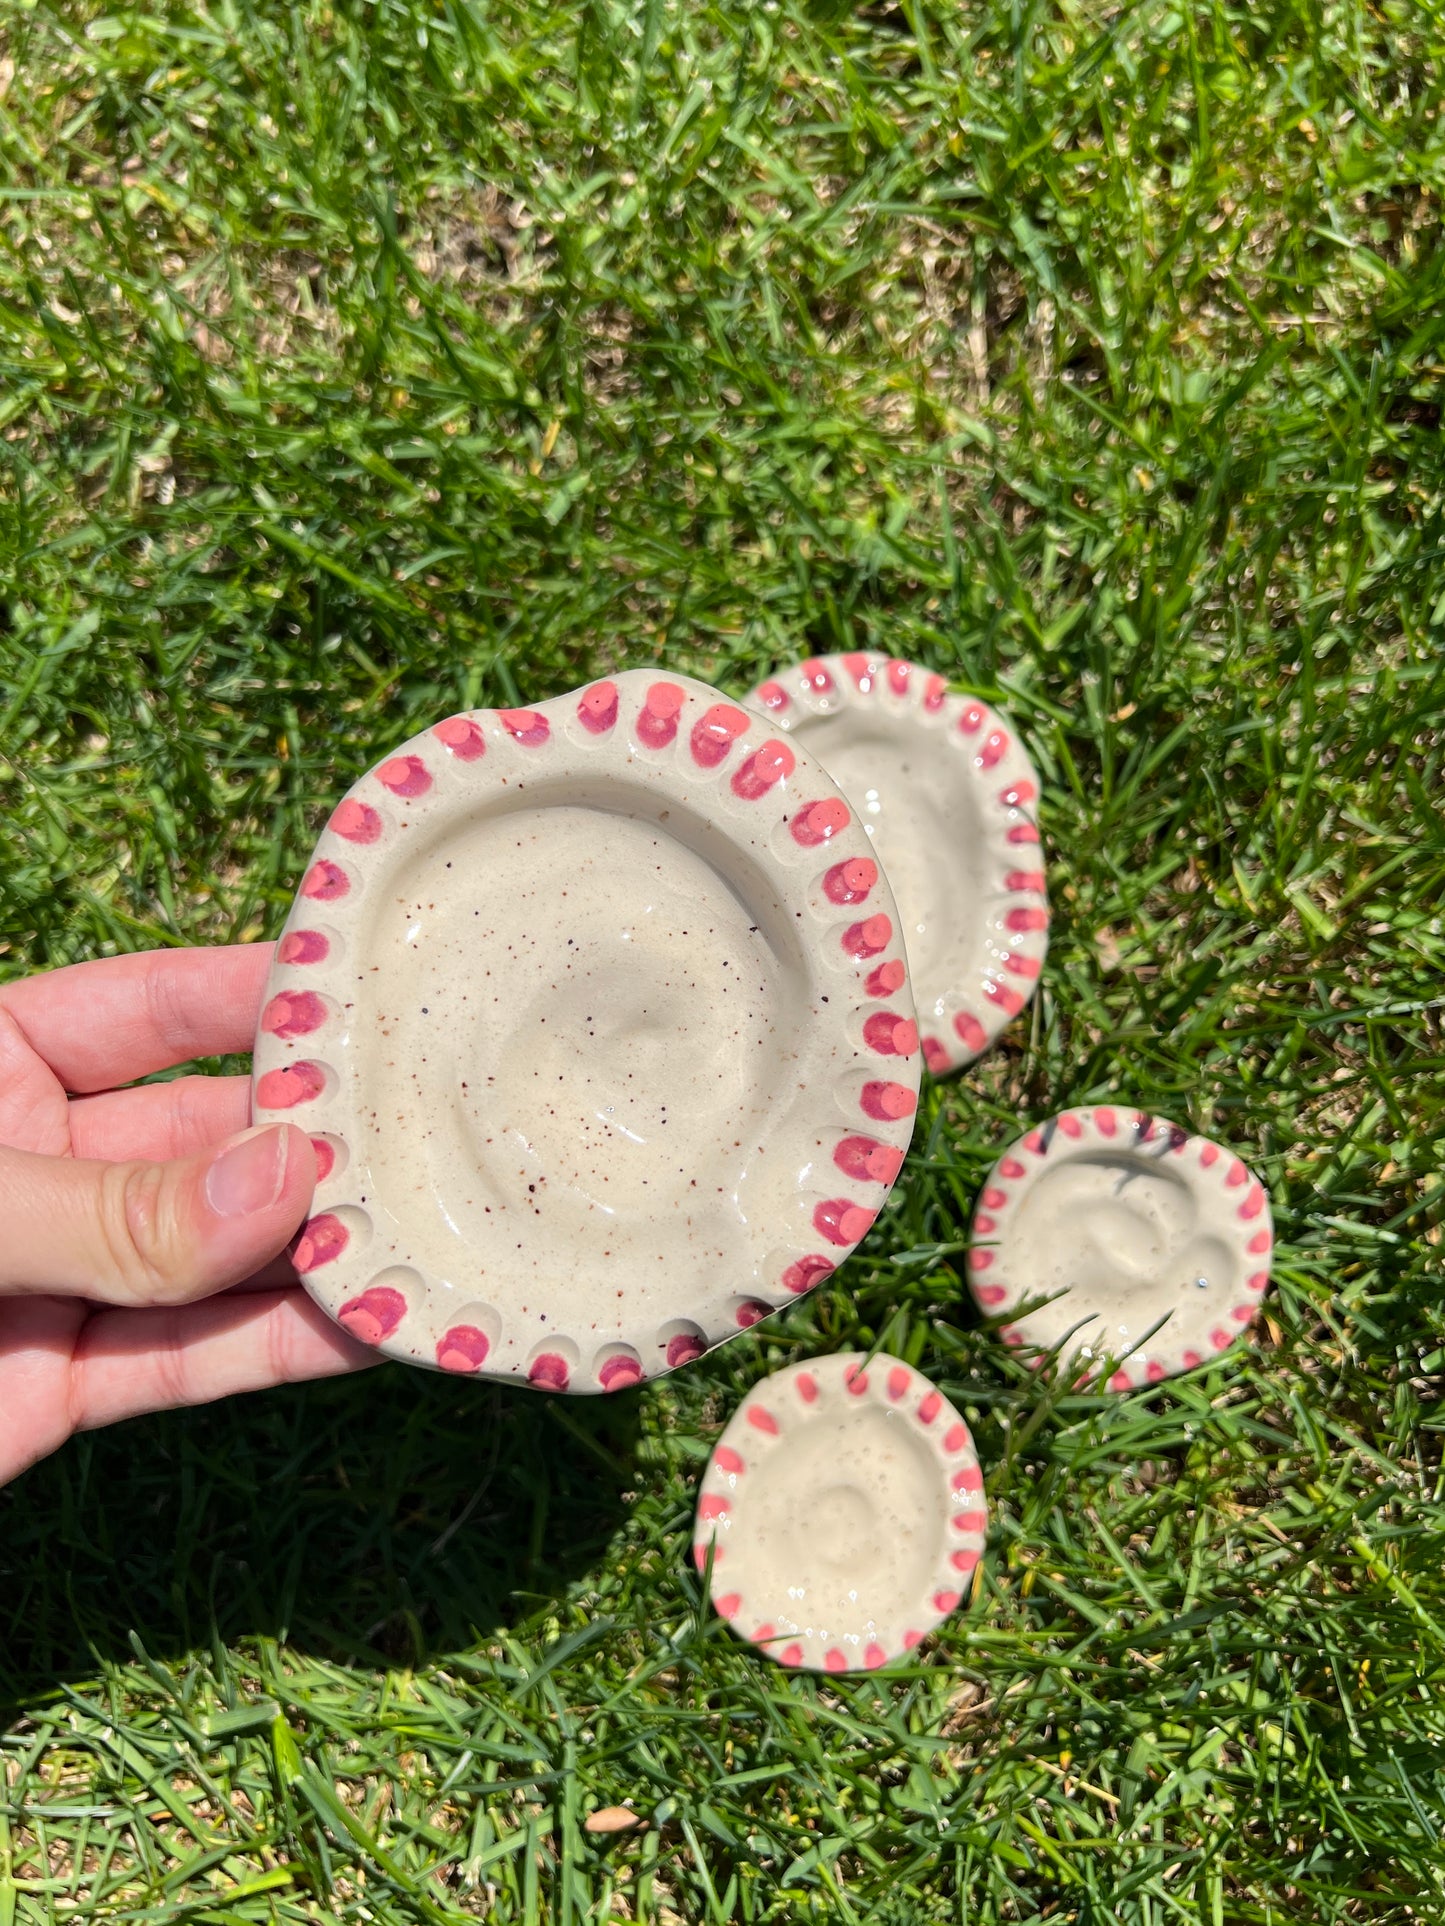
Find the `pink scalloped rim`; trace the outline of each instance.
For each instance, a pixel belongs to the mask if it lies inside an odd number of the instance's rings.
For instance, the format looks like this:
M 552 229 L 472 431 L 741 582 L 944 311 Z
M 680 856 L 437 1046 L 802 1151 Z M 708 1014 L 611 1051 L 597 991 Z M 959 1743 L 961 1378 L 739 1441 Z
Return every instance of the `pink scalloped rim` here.
M 908 660 L 869 653 L 848 653 L 810 659 L 781 668 L 752 691 L 747 701 L 784 731 L 857 705 L 916 728 L 933 742 L 959 756 L 974 779 L 984 821 L 990 825 L 995 888 L 984 914 L 992 924 L 979 958 L 964 964 L 961 981 L 913 985 L 920 1013 L 920 1042 L 929 1072 L 941 1077 L 974 1062 L 1026 1006 L 1037 988 L 1046 956 L 1050 921 L 1045 872 L 1037 820 L 1039 781 L 1034 767 L 1011 722 L 974 696 L 950 694 L 944 677 Z
M 452 1374 L 520 1380 L 551 1391 L 614 1392 L 681 1366 L 827 1279 L 867 1233 L 898 1174 L 911 1137 L 922 1066 L 896 908 L 861 825 L 817 761 L 761 720 L 695 680 L 626 671 L 529 708 L 450 715 L 383 758 L 336 804 L 306 868 L 268 977 L 254 1059 L 251 1112 L 256 1123 L 285 1119 L 311 1132 L 320 1176 L 312 1214 L 294 1243 L 293 1260 L 310 1294 L 343 1328 L 392 1357 Z M 545 775 L 553 786 L 575 773 L 594 789 L 611 769 L 647 786 L 665 812 L 678 802 L 754 864 L 796 927 L 818 998 L 809 1024 L 827 1074 L 808 1086 L 817 1099 L 793 1105 L 775 1153 L 802 1172 L 790 1221 L 769 1226 L 772 1254 L 761 1273 L 746 1279 L 716 1274 L 707 1302 L 680 1303 L 664 1317 L 624 1292 L 615 1329 L 567 1328 L 565 1316 L 516 1313 L 496 1280 L 477 1280 L 465 1317 L 447 1314 L 458 1292 L 427 1277 L 401 1232 L 386 1239 L 366 1206 L 366 1138 L 345 1009 L 359 982 L 356 960 L 371 903 L 398 865 L 448 821 L 497 806 L 510 784 Z M 382 1274 L 422 1273 L 422 1290 L 399 1291 Z
M 958 1412 L 920 1372 L 888 1355 L 832 1354 L 787 1367 L 756 1385 L 731 1418 L 710 1457 L 699 1488 L 693 1539 L 693 1563 L 704 1573 L 711 1556 L 711 1600 L 736 1635 L 788 1669 L 836 1673 L 870 1671 L 905 1658 L 969 1596 L 986 1543 L 987 1511 L 983 1477 L 968 1427 Z M 860 1573 L 855 1621 L 814 1628 L 799 1622 L 795 1598 L 765 1591 L 749 1569 L 745 1492 L 819 1422 L 836 1422 L 871 1405 L 883 1408 L 924 1442 L 938 1470 L 938 1531 L 926 1580 L 910 1599 L 881 1619 Z M 847 1470 L 848 1453 L 844 1444 L 837 1458 L 839 1476 Z
M 1029 1130 L 1000 1157 L 982 1188 L 973 1216 L 966 1274 L 979 1309 L 1000 1322 L 999 1337 L 1010 1349 L 1029 1350 L 1031 1318 L 1021 1307 L 1041 1295 L 1036 1283 L 1020 1272 L 1009 1236 L 1024 1200 L 1040 1174 L 1069 1157 L 1097 1158 L 1100 1153 L 1164 1162 L 1209 1200 L 1212 1230 L 1227 1236 L 1238 1259 L 1238 1287 L 1231 1293 L 1198 1305 L 1187 1298 L 1148 1341 L 1114 1362 L 1106 1386 L 1117 1393 L 1146 1388 L 1212 1360 L 1250 1332 L 1271 1277 L 1274 1242 L 1271 1208 L 1265 1187 L 1232 1150 L 1164 1119 L 1123 1105 L 1066 1111 Z M 1070 1309 L 1085 1318 L 1091 1308 L 1071 1293 Z M 1032 1362 L 1043 1367 L 1050 1355 L 1033 1345 Z M 1074 1380 L 1082 1385 L 1097 1375 L 1087 1367 Z M 1071 1349 L 1064 1360 L 1071 1369 L 1075 1354 Z

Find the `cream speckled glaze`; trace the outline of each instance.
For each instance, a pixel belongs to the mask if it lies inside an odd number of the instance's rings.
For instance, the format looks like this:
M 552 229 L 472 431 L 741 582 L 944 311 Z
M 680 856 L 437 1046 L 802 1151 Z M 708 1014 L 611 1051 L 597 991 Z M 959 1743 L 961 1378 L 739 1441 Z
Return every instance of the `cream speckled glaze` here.
M 875 1669 L 907 1653 L 959 1605 L 983 1552 L 987 1526 L 983 1480 L 968 1428 L 952 1405 L 917 1371 L 888 1355 L 836 1354 L 790 1366 L 755 1386 L 727 1426 L 710 1459 L 699 1493 L 693 1558 L 701 1571 L 710 1557 L 713 1606 L 740 1635 L 785 1666 L 831 1672 Z
M 1000 1332 L 1006 1344 L 1032 1346 L 1083 1366 L 1087 1377 L 1102 1360 L 1115 1360 L 1109 1388 L 1122 1391 L 1188 1370 L 1227 1348 L 1250 1325 L 1269 1280 L 1274 1240 L 1266 1190 L 1232 1151 L 1163 1119 L 1125 1108 L 1103 1106 L 1064 1113 L 1029 1132 L 999 1160 L 982 1191 L 973 1222 L 968 1274 L 976 1300 L 992 1316 L 1009 1319 Z M 1019 1306 L 1044 1298 L 1052 1300 L 1020 1316 Z
M 875 844 L 900 906 L 927 1067 L 943 1075 L 974 1060 L 1033 996 L 1046 954 L 1049 915 L 1037 821 L 1038 779 L 1013 727 L 974 697 L 949 695 L 944 678 L 912 663 L 871 654 L 844 654 L 793 664 L 755 690 L 746 700 L 817 755 L 852 804 Z
M 316 1143 L 323 1176 L 294 1260 L 314 1298 L 353 1334 L 411 1363 L 577 1391 L 616 1390 L 687 1361 L 825 1278 L 866 1232 L 895 1179 L 911 1135 L 921 1064 L 894 903 L 861 827 L 821 767 L 754 717 L 695 681 L 635 670 L 526 710 L 455 715 L 406 743 L 353 786 L 323 832 L 278 946 L 255 1050 L 253 1116 L 301 1123 Z

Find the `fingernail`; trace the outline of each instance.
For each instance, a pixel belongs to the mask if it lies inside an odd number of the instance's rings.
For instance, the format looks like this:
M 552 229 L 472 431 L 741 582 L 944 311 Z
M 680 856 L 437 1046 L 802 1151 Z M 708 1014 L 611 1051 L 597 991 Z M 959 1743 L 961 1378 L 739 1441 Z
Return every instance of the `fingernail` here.
M 276 1203 L 284 1187 L 287 1159 L 287 1134 L 284 1128 L 262 1125 L 239 1136 L 212 1163 L 205 1177 L 205 1197 L 211 1209 L 219 1215 L 233 1217 L 266 1210 Z

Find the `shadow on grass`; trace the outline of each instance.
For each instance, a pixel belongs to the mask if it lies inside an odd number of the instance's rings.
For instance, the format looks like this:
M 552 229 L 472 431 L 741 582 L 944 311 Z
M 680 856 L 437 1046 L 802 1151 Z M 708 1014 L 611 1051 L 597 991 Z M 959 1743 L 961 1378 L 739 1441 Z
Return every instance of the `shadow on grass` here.
M 638 1395 L 566 1400 L 384 1365 L 373 1373 L 135 1421 L 76 1440 L 0 1494 L 0 1728 L 37 1695 L 114 1657 L 134 1660 L 135 1641 L 157 1660 L 257 1637 L 288 1641 L 319 1655 L 362 1666 L 411 1665 L 434 1651 L 455 1649 L 531 1614 L 593 1563 L 624 1515 L 639 1421 Z

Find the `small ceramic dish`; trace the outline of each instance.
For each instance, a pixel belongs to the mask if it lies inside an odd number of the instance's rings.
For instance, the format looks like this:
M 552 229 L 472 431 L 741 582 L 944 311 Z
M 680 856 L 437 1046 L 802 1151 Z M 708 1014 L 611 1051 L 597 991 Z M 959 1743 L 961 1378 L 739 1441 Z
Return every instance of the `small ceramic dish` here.
M 977 1058 L 1024 1007 L 1037 985 L 1046 952 L 1049 916 L 1037 818 L 1038 779 L 1015 729 L 975 697 L 950 695 L 943 677 L 908 662 L 866 654 L 845 654 L 795 664 L 759 686 L 746 700 L 816 755 L 848 798 L 874 842 L 899 902 L 926 1064 L 937 1075 L 956 1070 Z
M 754 1387 L 725 1429 L 710 1459 L 699 1491 L 693 1556 L 700 1571 L 711 1561 L 711 1602 L 736 1632 L 785 1666 L 831 1672 L 874 1669 L 907 1653 L 961 1603 L 983 1551 L 987 1525 L 983 1481 L 968 1427 L 949 1403 L 919 1372 L 887 1355 L 840 1354 L 787 1367 Z
M 276 953 L 254 1054 L 254 1117 L 297 1121 L 312 1134 L 322 1171 L 315 1206 L 293 1258 L 314 1298 L 353 1334 L 410 1363 L 576 1391 L 616 1390 L 684 1362 L 826 1278 L 867 1231 L 898 1173 L 911 1133 L 921 1067 L 895 906 L 862 828 L 819 765 L 760 721 L 698 682 L 636 670 L 527 709 L 452 715 L 377 764 L 337 806 L 315 850 Z
M 1166 1120 L 1128 1109 L 1103 1106 L 1063 1113 L 1029 1132 L 998 1161 L 985 1186 L 974 1216 L 968 1266 L 973 1295 L 988 1314 L 1009 1320 L 1000 1331 L 1005 1343 L 1057 1354 L 1090 1377 L 1104 1360 L 1111 1362 L 1110 1388 L 1120 1392 L 1188 1370 L 1229 1347 L 1250 1325 L 1269 1280 L 1274 1237 L 1266 1190 L 1232 1151 Z M 1050 1300 L 1020 1315 L 1021 1305 Z

